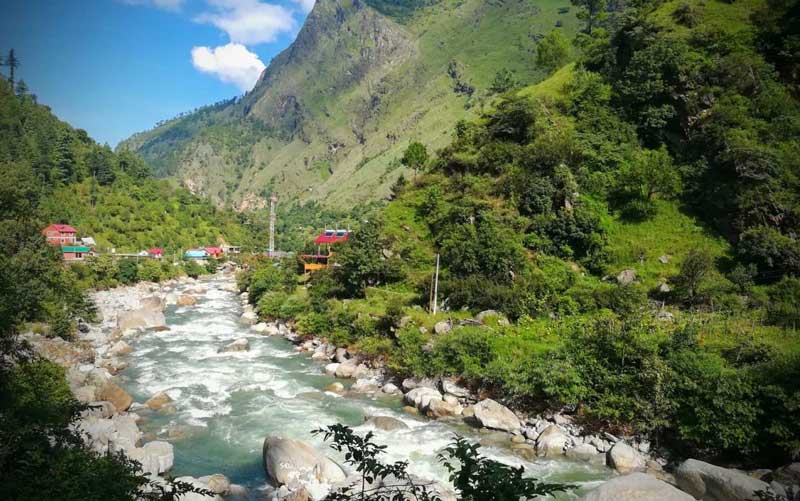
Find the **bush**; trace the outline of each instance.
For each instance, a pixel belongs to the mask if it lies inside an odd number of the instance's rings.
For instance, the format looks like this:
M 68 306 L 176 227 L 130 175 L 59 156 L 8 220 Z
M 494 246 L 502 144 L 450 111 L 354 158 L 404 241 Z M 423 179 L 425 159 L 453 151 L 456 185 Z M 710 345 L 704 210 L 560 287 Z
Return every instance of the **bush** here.
M 127 259 L 119 259 L 117 267 L 117 280 L 121 283 L 127 285 L 134 283 L 138 280 L 138 266 L 134 261 Z
M 288 298 L 288 294 L 280 291 L 274 291 L 263 294 L 258 301 L 257 306 L 257 310 L 260 317 L 269 319 L 286 318 L 282 314 L 282 307 Z
M 800 321 L 800 279 L 792 277 L 784 277 L 782 280 L 768 289 L 769 301 L 766 306 L 767 312 L 767 318 L 770 323 L 796 329 Z
M 153 282 L 160 282 L 163 278 L 161 265 L 159 261 L 151 259 L 146 259 L 140 263 L 139 268 L 137 273 L 139 280 Z

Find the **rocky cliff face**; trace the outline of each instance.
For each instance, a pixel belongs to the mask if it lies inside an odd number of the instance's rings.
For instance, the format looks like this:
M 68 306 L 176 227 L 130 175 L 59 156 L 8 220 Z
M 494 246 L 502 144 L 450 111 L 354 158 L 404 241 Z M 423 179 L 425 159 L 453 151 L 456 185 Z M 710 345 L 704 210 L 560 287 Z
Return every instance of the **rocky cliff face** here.
M 447 143 L 454 121 L 476 114 L 492 97 L 490 83 L 499 70 L 513 70 L 519 82 L 532 83 L 545 76 L 535 65 L 536 41 L 561 21 L 561 29 L 572 33 L 577 24 L 572 14 L 563 12 L 568 0 L 401 0 L 319 0 L 293 44 L 273 60 L 251 92 L 239 99 L 228 101 L 168 122 L 152 130 L 135 135 L 120 146 L 136 150 L 152 163 L 159 175 L 173 177 L 193 191 L 242 209 L 263 208 L 266 194 L 277 190 L 283 199 L 319 200 L 330 206 L 349 206 L 383 197 L 403 170 L 398 160 L 409 141 L 419 140 L 434 149 Z

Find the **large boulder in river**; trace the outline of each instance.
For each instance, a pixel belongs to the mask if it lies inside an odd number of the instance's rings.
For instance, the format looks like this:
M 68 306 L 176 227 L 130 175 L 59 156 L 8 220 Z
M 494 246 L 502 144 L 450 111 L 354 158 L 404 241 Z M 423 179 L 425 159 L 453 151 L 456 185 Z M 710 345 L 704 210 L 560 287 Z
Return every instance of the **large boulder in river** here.
M 164 327 L 166 322 L 164 314 L 161 306 L 159 302 L 157 307 L 155 304 L 149 304 L 138 309 L 130 311 L 126 311 L 119 314 L 117 318 L 117 326 L 118 330 L 123 332 L 130 329 L 147 329 L 160 327 Z
M 127 410 L 133 402 L 133 398 L 124 390 L 116 384 L 110 381 L 109 381 L 96 393 L 97 400 L 104 400 L 112 403 L 117 411 L 118 412 L 122 412 Z
M 217 350 L 221 353 L 226 352 L 238 352 L 249 351 L 250 349 L 249 341 L 245 338 L 240 338 Z
M 474 405 L 474 417 L 483 427 L 511 432 L 517 432 L 521 427 L 521 423 L 515 414 L 506 407 L 491 399 L 486 399 Z
M 134 350 L 129 344 L 122 340 L 120 340 L 112 346 L 109 350 L 110 355 L 119 356 L 130 354 Z
M 388 431 L 392 431 L 400 429 L 407 429 L 409 428 L 407 424 L 400 420 L 389 416 L 373 416 L 365 419 L 364 425 L 373 427 L 380 430 Z
M 676 483 L 680 489 L 699 499 L 706 501 L 747 501 L 755 498 L 755 492 L 769 490 L 769 485 L 764 482 L 739 471 L 724 468 L 693 459 L 689 459 L 682 463 L 675 472 Z
M 253 311 L 245 311 L 240 318 L 240 323 L 247 325 L 254 325 L 258 322 L 258 318 L 257 314 Z
M 608 465 L 616 470 L 620 473 L 627 473 L 635 471 L 643 471 L 646 466 L 646 462 L 639 452 L 629 445 L 620 441 L 615 444 L 607 453 L 607 461 Z
M 614 478 L 602 484 L 582 497 L 581 501 L 662 501 L 694 501 L 693 497 L 665 482 L 643 473 L 636 472 Z
M 418 409 L 423 410 L 427 409 L 432 400 L 442 400 L 442 396 L 437 389 L 426 387 L 418 387 L 413 389 L 404 395 L 404 400 Z
M 563 432 L 557 425 L 550 425 L 541 432 L 538 437 L 536 443 L 537 455 L 544 457 L 554 457 L 563 455 L 563 452 L 568 440 L 567 436 Z
M 434 398 L 430 400 L 426 413 L 427 416 L 435 419 L 461 415 L 463 409 L 459 403 L 457 402 L 448 401 Z
M 191 306 L 196 304 L 197 303 L 197 299 L 193 296 L 185 294 L 184 294 L 180 296 L 179 296 L 176 302 L 177 305 L 182 306 Z
M 285 485 L 291 483 L 313 481 L 321 483 L 332 484 L 342 482 L 347 478 L 341 467 L 309 445 L 300 441 L 281 437 L 269 436 L 265 440 L 263 446 L 263 454 L 264 466 L 268 477 L 277 485 Z
M 147 400 L 144 405 L 152 410 L 159 410 L 171 404 L 173 400 L 169 395 L 162 391 L 157 393 Z
M 174 461 L 174 451 L 171 443 L 160 441 L 147 442 L 143 447 L 128 451 L 129 457 L 141 463 L 143 471 L 157 475 L 165 472 L 172 468 Z

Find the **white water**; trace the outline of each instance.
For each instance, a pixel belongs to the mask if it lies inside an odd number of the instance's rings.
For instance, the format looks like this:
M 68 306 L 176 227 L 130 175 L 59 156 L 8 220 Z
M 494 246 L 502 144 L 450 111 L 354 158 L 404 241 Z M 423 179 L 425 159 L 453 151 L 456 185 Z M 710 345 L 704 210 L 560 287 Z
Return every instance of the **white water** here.
M 185 307 L 168 306 L 166 317 L 170 330 L 146 333 L 133 343 L 134 351 L 128 358 L 129 368 L 123 372 L 123 384 L 137 402 L 143 402 L 158 391 L 166 391 L 175 401 L 177 412 L 171 415 L 143 413 L 145 420 L 141 427 L 150 437 L 169 440 L 175 445 L 176 461 L 171 474 L 199 476 L 220 472 L 255 492 L 267 486 L 261 456 L 263 438 L 272 433 L 311 442 L 330 454 L 334 454 L 310 431 L 336 422 L 358 427 L 368 415 L 388 415 L 403 420 L 411 429 L 388 432 L 376 431 L 377 442 L 388 445 L 386 460 L 410 459 L 412 473 L 433 480 L 446 480 L 446 473 L 436 460 L 437 453 L 450 442 L 455 432 L 477 440 L 486 437 L 463 425 L 433 421 L 405 414 L 399 397 L 338 396 L 323 389 L 335 379 L 322 373 L 322 364 L 311 361 L 308 355 L 295 352 L 291 343 L 281 337 L 264 337 L 237 323 L 242 310 L 237 295 L 220 289 L 226 282 L 216 279 L 202 283 L 209 291 L 199 297 L 197 305 Z M 481 449 L 483 454 L 512 465 L 524 465 L 528 471 L 539 479 L 579 484 L 581 493 L 611 475 L 605 468 L 563 460 L 524 461 L 503 446 L 487 445 Z M 249 339 L 250 352 L 218 353 L 219 348 L 240 337 Z

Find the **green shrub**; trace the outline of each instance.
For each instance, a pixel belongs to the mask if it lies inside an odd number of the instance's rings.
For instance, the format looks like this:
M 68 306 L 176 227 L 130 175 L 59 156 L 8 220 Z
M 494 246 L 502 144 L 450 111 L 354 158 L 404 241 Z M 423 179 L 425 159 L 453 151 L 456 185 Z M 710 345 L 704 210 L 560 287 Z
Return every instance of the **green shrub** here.
M 159 261 L 152 259 L 146 259 L 139 264 L 139 268 L 137 274 L 139 280 L 153 282 L 160 282 L 162 279 L 162 269 Z
M 120 283 L 128 285 L 134 283 L 138 280 L 138 267 L 135 261 L 127 259 L 119 259 L 117 267 L 117 279 Z
M 274 291 L 263 294 L 259 299 L 256 307 L 260 317 L 270 319 L 285 318 L 282 314 L 281 308 L 288 298 L 288 294 L 281 291 Z
M 791 327 L 795 330 L 800 322 L 800 279 L 792 277 L 785 277 L 779 282 L 768 289 L 769 302 L 766 304 L 768 321 L 774 324 Z

